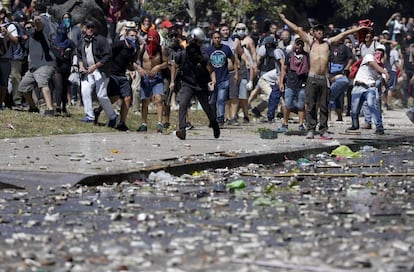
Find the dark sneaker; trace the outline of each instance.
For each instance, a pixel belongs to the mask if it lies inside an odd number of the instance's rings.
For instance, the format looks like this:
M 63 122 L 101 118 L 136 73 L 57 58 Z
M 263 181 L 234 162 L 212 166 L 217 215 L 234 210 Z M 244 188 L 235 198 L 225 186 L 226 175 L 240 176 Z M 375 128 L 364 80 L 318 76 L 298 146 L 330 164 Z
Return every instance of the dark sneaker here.
M 185 140 L 186 136 L 186 134 L 185 130 L 179 130 L 175 131 L 175 134 L 177 137 L 178 138 L 181 140 Z
M 163 124 L 162 123 L 158 123 L 156 127 L 156 131 L 159 133 L 162 133 L 164 128 Z
M 130 129 L 123 123 L 119 123 L 116 127 L 117 130 L 122 131 L 127 131 Z
M 361 129 L 372 129 L 372 124 L 369 123 L 365 123 L 365 124 L 361 126 Z
M 47 116 L 55 116 L 55 111 L 52 109 L 47 109 L 44 111 L 44 115 Z
M 137 132 L 146 132 L 147 130 L 147 125 L 145 124 L 141 124 L 141 125 L 137 130 Z
M 313 131 L 308 131 L 307 136 L 306 134 L 306 139 L 314 139 L 314 135 Z
M 111 128 L 115 128 L 117 119 L 117 117 L 114 118 L 110 120 L 109 121 L 107 126 Z
M 298 126 L 298 131 L 302 132 L 306 131 L 306 129 L 304 125 L 302 124 Z
M 166 129 L 168 129 L 170 127 L 170 123 L 168 122 L 167 122 L 163 124 L 163 128 Z
M 186 123 L 186 128 L 184 129 L 189 130 L 190 130 L 194 128 L 194 126 L 189 122 Z
M 278 119 L 282 119 L 284 115 L 283 116 L 283 112 L 278 112 L 276 115 L 276 116 Z
M 228 124 L 234 126 L 238 126 L 241 124 L 234 118 L 232 119 L 230 119 L 228 123 L 230 123 Z
M 56 108 L 55 111 L 55 115 L 57 116 L 61 116 L 62 112 L 61 108 Z
M 62 115 L 65 117 L 70 117 L 70 113 L 68 112 L 66 108 L 62 108 Z
M 220 128 L 218 123 L 216 122 L 212 124 L 213 132 L 215 138 L 219 138 L 220 136 Z
M 360 128 L 356 128 L 351 126 L 351 127 L 348 128 L 347 127 L 346 132 L 354 132 Z
M 29 108 L 28 112 L 33 113 L 40 113 L 40 112 L 39 108 L 35 107 L 36 108 Z
M 98 119 L 100 115 L 101 112 L 99 108 L 94 108 L 93 110 L 94 116 L 95 118 L 93 122 L 94 122 L 94 126 L 95 125 L 98 123 Z
M 324 132 L 320 137 L 320 139 L 325 140 L 329 140 L 333 139 L 332 135 L 327 132 Z
M 283 133 L 288 131 L 288 125 L 282 124 L 282 126 L 278 127 L 275 131 L 278 133 Z
M 262 117 L 261 113 L 256 107 L 251 110 L 251 111 L 256 118 L 258 118 Z
M 249 123 L 250 121 L 248 117 L 243 117 L 243 123 Z
M 376 129 L 374 133 L 376 135 L 384 135 L 385 133 L 383 128 L 378 128 L 380 129 Z
M 407 113 L 406 111 L 406 115 L 413 124 L 414 124 L 414 113 L 412 111 L 408 111 Z

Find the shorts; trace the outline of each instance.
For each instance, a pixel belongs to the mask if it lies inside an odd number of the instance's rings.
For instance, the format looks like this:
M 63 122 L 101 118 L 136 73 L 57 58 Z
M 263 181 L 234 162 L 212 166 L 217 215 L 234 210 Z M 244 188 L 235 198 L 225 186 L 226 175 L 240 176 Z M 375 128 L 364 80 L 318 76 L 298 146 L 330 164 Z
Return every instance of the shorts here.
M 305 88 L 297 89 L 286 88 L 284 92 L 284 94 L 285 106 L 290 109 L 296 108 L 300 110 L 304 110 L 305 100 Z
M 109 79 L 108 87 L 107 88 L 108 96 L 111 97 L 115 96 L 119 96 L 122 98 L 124 98 L 132 95 L 132 91 L 131 86 L 127 77 L 128 76 L 111 75 Z
M 155 76 L 151 78 L 151 79 L 147 77 L 143 77 L 141 80 L 141 100 L 149 99 L 150 98 L 157 95 L 164 95 L 164 82 L 162 77 L 160 73 Z
M 49 87 L 49 83 L 55 71 L 55 67 L 46 65 L 40 67 L 33 71 L 28 70 L 23 77 L 19 85 L 18 90 L 20 92 L 26 93 L 27 92 L 33 91 L 35 89 L 36 85 L 40 88 Z
M 248 80 L 246 79 L 241 79 L 239 86 L 239 97 L 237 98 L 242 99 L 248 99 L 248 91 L 246 87 L 246 85 L 248 82 Z
M 238 99 L 239 95 L 239 86 L 237 86 L 237 82 L 235 82 L 234 77 L 234 71 L 229 73 L 229 99 Z

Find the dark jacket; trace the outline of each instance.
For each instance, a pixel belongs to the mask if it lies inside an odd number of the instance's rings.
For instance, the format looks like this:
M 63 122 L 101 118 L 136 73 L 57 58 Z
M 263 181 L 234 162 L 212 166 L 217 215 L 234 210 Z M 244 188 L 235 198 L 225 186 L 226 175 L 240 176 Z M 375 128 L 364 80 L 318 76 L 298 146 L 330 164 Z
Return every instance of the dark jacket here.
M 99 68 L 99 71 L 105 73 L 108 77 L 110 74 L 110 64 L 112 52 L 112 49 L 108 41 L 103 35 L 97 34 L 92 39 L 92 50 L 94 58 L 95 63 L 99 62 L 103 64 L 103 66 Z M 87 63 L 85 49 L 86 44 L 84 36 L 80 41 L 78 45 L 77 52 L 78 57 L 84 64 L 85 68 L 87 68 Z

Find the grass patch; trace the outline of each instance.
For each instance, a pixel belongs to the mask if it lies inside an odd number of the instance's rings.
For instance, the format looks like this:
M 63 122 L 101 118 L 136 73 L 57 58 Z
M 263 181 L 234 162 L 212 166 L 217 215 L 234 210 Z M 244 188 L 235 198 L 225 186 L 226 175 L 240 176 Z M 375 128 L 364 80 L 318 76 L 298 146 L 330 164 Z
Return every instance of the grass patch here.
M 63 117 L 61 116 L 51 117 L 25 111 L 16 111 L 7 109 L 0 112 L 0 139 L 56 135 L 70 134 L 89 133 L 117 132 L 117 130 L 107 127 L 108 119 L 104 113 L 101 114 L 98 125 L 91 123 L 80 122 L 84 115 L 83 107 L 77 106 L 71 106 L 67 108 L 71 117 Z M 202 110 L 189 110 L 189 121 L 195 126 L 207 126 L 209 121 Z M 136 115 L 130 110 L 127 121 L 127 125 L 131 131 L 135 131 L 141 125 L 141 117 Z M 155 110 L 151 110 L 148 116 L 148 126 L 149 132 L 155 132 L 156 122 L 156 117 Z M 175 127 L 178 126 L 178 111 L 171 111 L 170 124 Z

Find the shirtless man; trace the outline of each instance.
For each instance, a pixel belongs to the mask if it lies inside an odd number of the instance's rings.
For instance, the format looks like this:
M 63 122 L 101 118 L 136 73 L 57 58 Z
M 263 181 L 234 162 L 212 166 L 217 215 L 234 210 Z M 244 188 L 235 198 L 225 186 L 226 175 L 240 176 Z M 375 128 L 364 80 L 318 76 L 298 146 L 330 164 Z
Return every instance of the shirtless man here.
M 141 45 L 140 50 L 141 62 L 138 66 L 138 71 L 141 76 L 141 90 L 142 112 L 142 123 L 137 131 L 140 132 L 147 131 L 147 125 L 148 107 L 152 97 L 156 105 L 157 117 L 157 124 L 156 128 L 157 132 L 163 132 L 162 115 L 163 111 L 163 107 L 162 103 L 164 94 L 164 86 L 162 74 L 162 69 L 166 69 L 168 66 L 168 57 L 167 50 L 160 45 L 160 37 L 157 31 L 150 29 L 148 32 L 145 45 Z
M 310 49 L 309 56 L 310 56 L 309 61 L 310 65 L 308 77 L 306 85 L 305 96 L 305 111 L 306 127 L 308 131 L 306 138 L 309 139 L 313 139 L 318 121 L 317 116 L 319 106 L 319 128 L 321 139 L 329 140 L 333 138 L 328 132 L 328 111 L 329 93 L 328 80 L 329 68 L 330 44 L 336 44 L 349 35 L 364 29 L 371 29 L 368 27 L 362 26 L 350 29 L 328 39 L 324 39 L 324 31 L 325 29 L 323 25 L 317 25 L 313 27 L 313 37 L 308 35 L 303 29 L 287 19 L 284 14 L 279 14 L 281 19 L 289 28 L 300 36 L 300 37 Z

